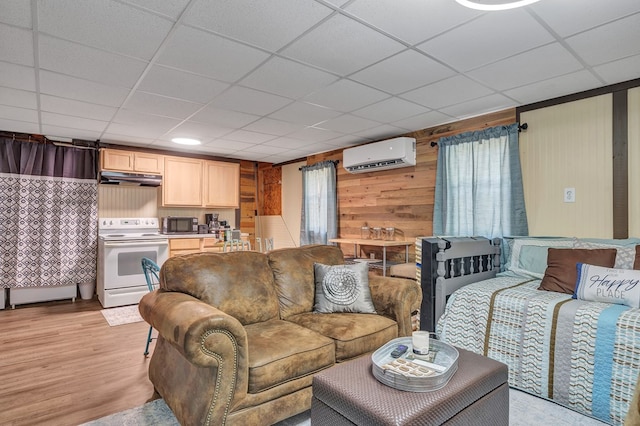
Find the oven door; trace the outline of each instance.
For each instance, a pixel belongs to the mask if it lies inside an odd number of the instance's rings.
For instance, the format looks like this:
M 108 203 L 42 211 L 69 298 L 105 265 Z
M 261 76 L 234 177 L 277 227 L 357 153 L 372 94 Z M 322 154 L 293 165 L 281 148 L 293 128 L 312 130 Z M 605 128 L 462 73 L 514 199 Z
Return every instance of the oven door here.
M 161 239 L 159 240 L 104 241 L 103 245 L 102 262 L 102 268 L 104 289 L 109 289 L 130 287 L 137 286 L 146 286 L 146 280 L 141 265 L 141 258 L 146 257 L 154 261 L 160 266 L 168 259 L 168 239 Z

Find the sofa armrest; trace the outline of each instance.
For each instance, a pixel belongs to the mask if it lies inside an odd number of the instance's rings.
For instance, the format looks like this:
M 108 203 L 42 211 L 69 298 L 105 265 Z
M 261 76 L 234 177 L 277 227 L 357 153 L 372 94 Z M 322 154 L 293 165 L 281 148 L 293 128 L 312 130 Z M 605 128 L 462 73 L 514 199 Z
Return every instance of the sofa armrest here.
M 248 355 L 246 330 L 237 319 L 204 302 L 185 293 L 158 290 L 144 295 L 139 304 L 141 316 L 160 333 L 149 366 L 149 377 L 156 390 L 165 400 L 182 424 L 209 424 L 210 419 L 225 419 L 228 412 L 247 395 L 248 383 Z M 186 393 L 192 396 L 185 400 Z
M 401 337 L 406 336 L 410 336 L 412 332 L 411 313 L 420 308 L 422 297 L 422 291 L 419 285 L 414 281 L 400 278 L 385 277 L 369 274 L 369 283 L 373 302 L 377 313 L 391 318 L 397 322 L 398 326 L 398 335 Z

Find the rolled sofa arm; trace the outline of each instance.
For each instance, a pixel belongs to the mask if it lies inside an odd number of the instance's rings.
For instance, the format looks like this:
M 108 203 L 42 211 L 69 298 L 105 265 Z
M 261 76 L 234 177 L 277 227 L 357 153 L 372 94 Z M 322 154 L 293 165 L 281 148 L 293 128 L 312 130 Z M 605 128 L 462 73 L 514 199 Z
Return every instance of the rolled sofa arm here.
M 410 336 L 412 332 L 411 313 L 419 309 L 422 301 L 422 291 L 420 286 L 414 281 L 402 278 L 385 277 L 374 275 L 369 275 L 369 283 L 372 299 L 377 313 L 393 319 L 398 323 L 398 333 L 399 337 Z
M 155 388 L 176 415 L 181 424 L 225 424 L 227 413 L 234 407 L 234 401 L 243 400 L 248 388 L 248 356 L 246 331 L 239 321 L 218 309 L 184 293 L 157 290 L 145 295 L 139 303 L 139 310 L 142 316 L 160 334 L 149 365 L 149 377 Z M 183 398 L 188 393 L 192 398 Z

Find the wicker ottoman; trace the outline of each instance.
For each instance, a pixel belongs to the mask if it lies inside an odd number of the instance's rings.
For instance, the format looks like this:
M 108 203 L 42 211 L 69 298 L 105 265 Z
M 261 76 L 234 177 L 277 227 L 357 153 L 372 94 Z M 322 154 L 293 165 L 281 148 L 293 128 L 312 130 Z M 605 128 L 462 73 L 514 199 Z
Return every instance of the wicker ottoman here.
M 332 367 L 315 375 L 313 379 L 313 394 L 311 412 L 311 422 L 312 426 L 325 425 L 359 425 L 364 426 L 387 425 L 509 425 L 509 401 L 508 372 L 507 365 L 459 348 L 458 369 L 446 386 L 439 390 L 428 392 L 408 392 L 395 389 L 382 384 L 373 375 L 370 355 Z

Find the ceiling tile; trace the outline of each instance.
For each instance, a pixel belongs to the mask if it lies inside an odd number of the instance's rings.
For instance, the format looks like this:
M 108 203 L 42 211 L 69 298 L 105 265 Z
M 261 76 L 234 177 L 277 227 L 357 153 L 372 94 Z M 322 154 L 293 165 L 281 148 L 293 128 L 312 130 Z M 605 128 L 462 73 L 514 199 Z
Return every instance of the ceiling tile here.
M 640 13 L 633 16 L 623 19 L 614 22 L 574 36 L 567 39 L 569 46 L 576 51 L 578 55 L 590 65 L 596 65 L 630 56 L 636 55 L 640 53 Z
M 111 133 L 104 133 L 101 137 L 100 141 L 107 143 L 118 143 L 123 144 L 125 141 L 128 146 L 130 144 L 136 146 L 146 146 L 151 144 L 155 139 L 148 139 L 139 137 L 135 137 L 127 135 L 122 135 Z
M 384 31 L 406 41 L 411 44 L 415 44 L 459 25 L 481 14 L 481 12 L 461 6 L 456 2 L 449 0 L 378 0 L 374 1 L 364 0 L 356 0 L 344 8 L 349 12 L 370 23 Z
M 71 128 L 67 127 L 48 124 L 42 124 L 42 134 L 47 136 L 54 137 L 63 137 L 68 138 L 85 140 L 94 141 L 99 139 L 101 133 L 97 131 L 93 131 L 86 129 Z
M 330 109 L 302 102 L 295 102 L 270 115 L 270 118 L 282 120 L 293 123 L 308 125 L 310 126 L 334 117 L 341 115 L 341 113 Z
M 35 92 L 35 73 L 33 69 L 25 66 L 22 66 L 0 61 L 0 74 L 2 78 L 0 81 L 0 85 L 11 88 L 31 91 Z
M 5 61 L 22 65 L 33 66 L 34 62 L 33 43 L 32 34 L 30 30 L 12 27 L 6 25 L 0 24 L 0 40 L 3 40 L 0 44 L 0 58 Z
M 202 104 L 194 103 L 162 96 L 136 91 L 128 100 L 125 107 L 132 110 L 152 114 L 181 119 L 185 119 L 204 106 Z
M 172 23 L 166 19 L 111 0 L 84 0 L 79 2 L 74 0 L 40 0 L 38 4 L 38 31 L 68 40 L 105 50 L 147 60 L 151 59 L 172 27 Z
M 455 76 L 401 95 L 402 97 L 430 108 L 435 109 L 473 99 L 493 93 L 493 91 L 470 79 L 461 75 Z
M 279 120 L 276 120 L 268 118 L 262 118 L 244 127 L 245 130 L 259 132 L 279 136 L 283 136 L 302 129 L 305 125 L 291 123 Z
M 269 114 L 283 107 L 291 102 L 289 99 L 256 90 L 235 86 L 230 89 L 219 96 L 209 104 L 214 107 L 223 108 L 250 114 L 263 115 Z
M 335 15 L 299 39 L 283 50 L 282 54 L 342 75 L 347 75 L 404 49 L 403 45 L 353 20 L 341 15 Z
M 253 146 L 256 144 L 247 142 L 235 141 L 229 140 L 225 138 L 219 138 L 205 144 L 209 147 L 213 147 L 221 149 L 228 149 L 234 152 L 239 150 L 248 148 Z
M 339 137 L 343 135 L 342 133 L 332 131 L 327 129 L 311 127 L 307 127 L 301 130 L 290 134 L 288 137 L 301 140 L 305 140 L 309 142 L 326 141 Z
M 137 124 L 130 124 L 110 123 L 106 129 L 105 133 L 117 134 L 130 136 L 134 138 L 142 138 L 154 140 L 163 135 L 171 126 L 167 123 L 163 123 L 163 125 L 149 126 Z
M 107 125 L 107 121 L 96 120 L 48 112 L 41 112 L 42 125 L 47 125 L 65 127 L 73 129 L 83 129 L 100 133 L 104 130 Z
M 161 131 L 160 135 L 173 127 L 181 123 L 181 120 L 177 119 L 142 113 L 126 109 L 120 109 L 112 121 L 115 123 L 129 125 L 139 125 L 143 127 L 149 127 L 147 128 L 158 127 Z M 116 133 L 112 130 L 108 130 L 111 132 Z
M 193 72 L 202 75 L 228 82 L 234 82 L 242 77 L 268 58 L 268 54 L 248 46 L 196 29 L 185 27 L 179 27 L 167 44 L 159 58 L 158 63 Z
M 41 94 L 40 99 L 41 107 L 42 111 L 45 111 L 69 116 L 80 117 L 104 121 L 110 121 L 116 112 L 117 108 L 100 105 L 52 96 Z
M 16 0 L 12 1 L 2 1 L 2 13 L 0 13 L 0 23 L 4 23 L 27 28 L 32 28 L 31 9 L 31 2 L 28 0 Z
M 164 0 L 160 1 L 154 0 L 126 0 L 126 3 L 134 4 L 144 8 L 166 16 L 175 21 L 183 11 L 190 0 Z
M 633 79 L 640 78 L 640 55 L 636 55 L 627 58 L 597 66 L 592 69 L 609 84 L 612 84 Z
M 369 129 L 355 133 L 359 136 L 370 139 L 379 140 L 396 136 L 400 134 L 404 133 L 403 129 L 390 125 L 386 124 L 381 126 L 380 126 Z M 330 144 L 333 141 L 329 141 Z
M 303 140 L 286 137 L 280 137 L 264 143 L 264 145 L 274 146 L 279 147 L 290 149 L 298 149 L 306 147 L 314 143 L 307 140 Z
M 378 122 L 347 114 L 341 116 L 321 123 L 322 128 L 349 134 L 354 134 L 370 128 L 376 127 L 382 124 Z
M 194 138 L 199 140 L 203 143 L 208 143 L 214 139 L 221 137 L 233 132 L 232 128 L 210 123 L 199 123 L 191 121 L 185 121 L 165 134 L 160 138 L 167 140 L 171 140 L 172 138 L 179 137 Z
M 611 2 L 599 0 L 580 0 L 579 5 L 568 1 L 542 1 L 532 5 L 528 6 L 549 25 L 555 32 L 564 37 L 589 29 L 634 13 L 640 12 L 640 3 L 636 0 L 615 0 L 615 8 Z
M 105 52 L 73 43 L 41 35 L 39 39 L 39 53 L 40 67 L 44 69 L 70 75 L 105 84 L 109 84 L 122 87 L 132 88 L 139 78 L 146 66 L 145 62 L 131 58 Z
M 265 154 L 270 155 L 279 154 L 287 151 L 287 149 L 285 148 L 273 146 L 265 145 L 255 145 L 245 150 L 240 150 L 252 153 Z
M 27 122 L 38 123 L 38 115 L 37 110 L 33 109 L 19 108 L 11 106 L 0 105 L 0 117 L 7 119 L 22 121 Z M 11 128 L 6 130 L 12 130 Z
M 220 125 L 230 127 L 242 127 L 259 119 L 259 116 L 250 114 L 207 106 L 203 109 L 197 112 L 194 116 L 190 117 L 190 120 L 204 123 Z
M 582 70 L 577 72 L 553 78 L 532 84 L 505 91 L 504 94 L 514 99 L 521 104 L 526 104 L 540 101 L 564 95 L 581 92 L 597 86 L 599 83 L 598 79 L 590 72 L 586 70 Z M 639 66 L 636 70 L 640 70 Z
M 329 140 L 325 143 L 338 147 L 345 147 L 352 146 L 369 142 L 371 142 L 373 139 L 357 135 L 346 135 Z
M 22 108 L 37 110 L 37 104 L 36 93 L 31 91 L 21 90 L 8 88 L 4 87 L 0 87 L 0 104 L 10 106 Z
M 105 85 L 70 76 L 41 70 L 39 74 L 40 82 L 40 92 L 45 94 L 104 105 L 116 107 L 120 106 L 127 97 L 129 90 L 124 88 Z
M 221 82 L 208 78 L 178 70 L 156 65 L 151 68 L 145 76 L 137 89 L 142 91 L 200 103 L 206 103 L 210 101 L 224 90 L 230 86 L 226 83 Z
M 582 65 L 563 47 L 557 43 L 553 43 L 472 71 L 467 74 L 497 90 L 505 90 L 525 85 L 582 69 Z
M 331 13 L 331 9 L 313 0 L 272 0 L 266 1 L 242 0 L 198 0 L 185 16 L 185 23 L 207 29 L 253 45 L 261 47 L 274 52 L 292 41 Z
M 319 88 L 323 87 L 333 82 L 338 79 L 335 75 L 306 66 L 290 60 L 276 57 L 272 57 L 271 59 L 249 75 L 240 82 L 242 85 L 295 99 L 300 98 Z
M 488 13 L 452 31 L 443 34 L 417 46 L 421 50 L 460 71 L 467 71 L 496 61 L 550 42 L 554 40 L 551 34 L 547 31 L 523 9 L 515 9 L 494 13 Z
M 273 135 L 243 130 L 237 130 L 226 135 L 225 134 L 225 139 L 236 141 L 258 144 L 265 142 L 269 140 L 274 139 Z
M 454 75 L 454 71 L 420 53 L 413 50 L 407 50 L 375 64 L 350 76 L 350 78 L 381 89 L 393 94 L 397 94 L 408 91 L 432 82 Z
M 346 79 L 342 79 L 334 83 L 311 94 L 303 99 L 307 102 L 344 112 L 349 112 L 389 97 L 389 95 L 377 90 Z
M 387 123 L 410 117 L 416 115 L 427 112 L 429 110 L 422 106 L 416 104 L 396 97 L 392 97 L 368 106 L 359 110 L 353 111 L 353 114 L 365 118 L 383 123 Z
M 478 115 L 478 111 L 484 114 L 501 110 L 515 106 L 515 101 L 511 100 L 500 94 L 494 94 L 464 103 L 440 109 L 441 112 L 447 115 L 454 116 L 459 119 L 463 119 Z
M 445 124 L 449 122 L 455 121 L 455 118 L 437 111 L 432 111 L 422 114 L 406 119 L 399 120 L 390 124 L 410 131 L 414 131 L 429 128 L 441 124 Z
M 41 134 L 41 130 L 39 124 L 34 122 L 26 122 L 13 119 L 6 119 L 0 118 L 0 129 L 4 130 L 18 133 L 22 133 Z

